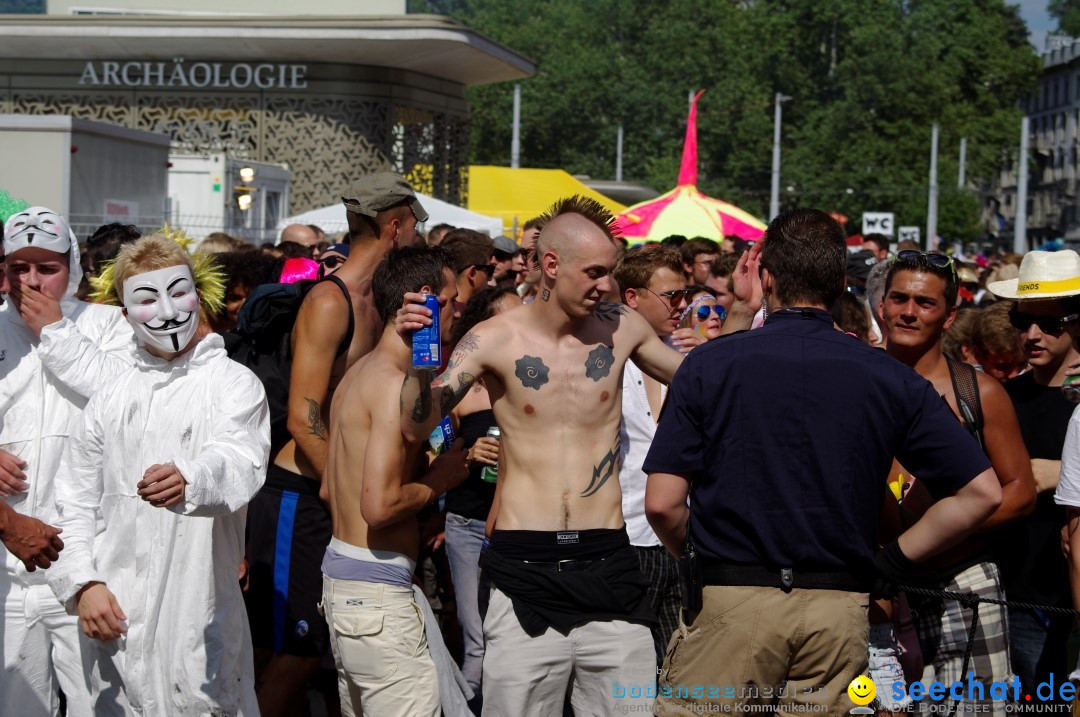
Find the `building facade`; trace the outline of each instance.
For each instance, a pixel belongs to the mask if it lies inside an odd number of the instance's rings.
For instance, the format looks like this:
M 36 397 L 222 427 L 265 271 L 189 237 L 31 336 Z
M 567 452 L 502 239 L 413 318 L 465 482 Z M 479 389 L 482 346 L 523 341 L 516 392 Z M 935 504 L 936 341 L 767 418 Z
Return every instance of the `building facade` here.
M 284 165 L 292 175 L 291 210 L 300 212 L 337 202 L 351 181 L 364 174 L 388 169 L 404 173 L 419 191 L 458 204 L 466 203 L 470 116 L 464 90 L 469 86 L 525 78 L 536 69 L 530 60 L 442 16 L 404 14 L 404 0 L 356 3 L 351 0 L 317 0 L 304 3 L 308 16 L 285 15 L 296 3 L 273 0 L 232 2 L 229 13 L 212 14 L 213 0 L 186 1 L 178 8 L 150 0 L 118 0 L 99 10 L 73 0 L 49 3 L 49 14 L 0 17 L 0 114 L 57 114 L 101 121 L 170 136 L 174 153 L 225 153 L 240 159 Z M 357 6 L 385 14 L 357 15 Z
M 1050 36 L 1043 54 L 1043 68 L 1036 90 L 1022 104 L 1029 121 L 1029 137 L 1027 232 L 1029 245 L 1033 247 L 1057 238 L 1080 243 L 1080 199 L 1077 195 L 1078 157 L 1078 125 L 1080 121 L 1080 41 L 1062 36 Z M 988 208 L 988 215 L 999 214 L 1004 236 L 1012 237 L 1017 207 L 1018 152 L 1013 152 L 1006 161 L 999 194 Z

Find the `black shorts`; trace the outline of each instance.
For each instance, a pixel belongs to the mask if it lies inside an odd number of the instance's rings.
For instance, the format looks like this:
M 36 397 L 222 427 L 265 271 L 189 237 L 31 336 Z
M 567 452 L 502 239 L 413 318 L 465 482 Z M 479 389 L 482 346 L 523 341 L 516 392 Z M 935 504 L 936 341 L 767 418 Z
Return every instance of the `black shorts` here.
M 319 483 L 271 464 L 266 483 L 249 505 L 247 519 L 247 555 L 250 573 L 250 585 L 245 598 L 254 647 L 302 657 L 320 657 L 330 652 L 328 626 L 318 611 L 322 590 L 321 562 L 332 535 L 331 515 L 318 496 Z

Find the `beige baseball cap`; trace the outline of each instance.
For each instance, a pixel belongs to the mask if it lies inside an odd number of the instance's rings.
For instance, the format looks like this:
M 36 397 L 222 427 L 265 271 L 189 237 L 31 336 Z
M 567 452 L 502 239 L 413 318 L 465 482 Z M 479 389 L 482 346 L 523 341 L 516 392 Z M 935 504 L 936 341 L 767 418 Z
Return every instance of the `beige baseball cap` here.
M 389 208 L 404 201 L 408 202 L 418 222 L 428 221 L 429 216 L 420 203 L 409 183 L 399 173 L 383 172 L 365 176 L 353 183 L 348 192 L 341 200 L 348 211 L 374 218 L 378 212 Z

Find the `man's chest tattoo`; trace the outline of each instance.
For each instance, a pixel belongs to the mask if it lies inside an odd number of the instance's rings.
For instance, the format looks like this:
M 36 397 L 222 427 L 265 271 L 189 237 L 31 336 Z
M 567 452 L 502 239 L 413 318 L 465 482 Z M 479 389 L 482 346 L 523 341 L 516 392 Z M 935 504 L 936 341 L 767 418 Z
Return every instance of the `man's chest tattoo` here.
M 540 357 L 526 355 L 515 362 L 515 375 L 521 382 L 524 387 L 538 390 L 549 381 L 549 368 Z
M 592 350 L 587 357 L 585 364 L 585 372 L 587 377 L 596 383 L 608 376 L 614 363 L 615 358 L 612 347 L 601 344 Z

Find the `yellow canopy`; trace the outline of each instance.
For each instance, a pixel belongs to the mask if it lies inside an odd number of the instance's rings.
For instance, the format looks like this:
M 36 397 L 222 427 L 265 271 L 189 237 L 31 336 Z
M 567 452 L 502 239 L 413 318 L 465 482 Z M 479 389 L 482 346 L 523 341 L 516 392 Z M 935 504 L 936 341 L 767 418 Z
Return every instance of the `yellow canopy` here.
M 558 199 L 578 194 L 595 199 L 616 215 L 622 212 L 626 207 L 590 188 L 562 169 L 535 169 L 477 165 L 471 165 L 469 169 L 468 200 L 468 210 L 503 219 L 503 233 L 516 238 L 514 231 L 516 218 L 519 233 L 525 222 L 543 213 Z

